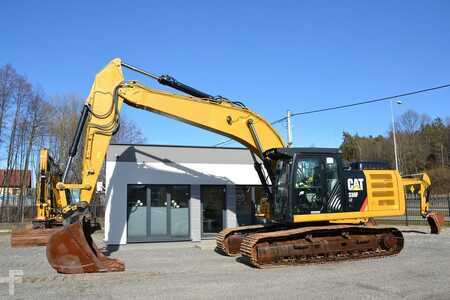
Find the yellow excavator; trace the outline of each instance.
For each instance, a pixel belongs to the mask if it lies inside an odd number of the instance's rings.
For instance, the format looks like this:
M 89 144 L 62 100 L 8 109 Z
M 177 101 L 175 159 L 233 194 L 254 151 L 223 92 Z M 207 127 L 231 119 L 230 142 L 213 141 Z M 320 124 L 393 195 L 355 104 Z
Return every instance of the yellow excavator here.
M 249 149 L 257 172 L 267 195 L 269 210 L 265 218 L 270 220 L 269 224 L 240 227 L 223 230 L 217 237 L 217 250 L 229 255 L 241 254 L 248 263 L 255 266 L 314 263 L 385 256 L 399 253 L 403 247 L 404 240 L 401 232 L 395 228 L 366 226 L 368 218 L 403 215 L 405 211 L 405 186 L 415 186 L 420 194 L 421 213 L 430 223 L 434 234 L 439 232 L 442 219 L 429 211 L 429 192 L 430 180 L 425 173 L 406 178 L 401 177 L 398 171 L 369 162 L 360 163 L 358 167 L 344 168 L 340 152 L 336 149 L 322 148 L 286 148 L 282 138 L 266 120 L 248 108 L 242 103 L 219 96 L 213 96 L 186 85 L 167 75 L 157 76 L 123 62 L 119 59 L 114 59 L 97 74 L 89 95 L 83 108 L 62 181 L 56 184 L 60 197 L 69 203 L 64 210 L 65 228 L 53 234 L 47 247 L 47 257 L 50 264 L 56 271 L 63 273 L 75 273 L 121 271 L 125 269 L 123 262 L 105 256 L 96 246 L 90 234 L 97 229 L 89 212 L 89 205 L 112 136 L 119 128 L 120 113 L 123 103 L 181 121 L 228 137 L 240 143 Z M 123 68 L 139 73 L 186 94 L 175 94 L 151 88 L 133 80 L 124 80 Z M 66 176 L 82 136 L 84 136 L 84 150 L 82 154 L 82 183 L 66 183 Z M 80 191 L 80 199 L 76 202 L 67 197 L 74 190 Z
M 31 222 L 31 226 L 28 224 L 23 227 L 16 228 L 12 231 L 11 238 L 11 247 L 45 246 L 48 242 L 50 236 L 57 230 L 62 228 L 63 222 L 63 218 L 62 211 L 67 204 L 64 199 L 60 197 L 60 194 L 56 188 L 56 184 L 61 180 L 62 173 L 57 165 L 49 154 L 49 150 L 41 147 L 39 155 L 39 173 L 36 181 L 35 216 Z

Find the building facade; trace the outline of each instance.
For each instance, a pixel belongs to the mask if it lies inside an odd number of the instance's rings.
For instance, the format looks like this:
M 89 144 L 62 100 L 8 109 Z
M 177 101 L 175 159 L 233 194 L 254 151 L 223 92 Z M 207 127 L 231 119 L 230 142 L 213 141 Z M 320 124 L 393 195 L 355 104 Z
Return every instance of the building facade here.
M 105 184 L 106 190 L 105 228 L 105 243 L 112 245 L 133 242 L 153 242 L 182 240 L 199 241 L 203 238 L 210 238 L 225 227 L 253 224 L 255 220 L 255 212 L 258 208 L 258 201 L 263 195 L 258 175 L 254 169 L 251 155 L 247 149 L 241 148 L 194 147 L 149 145 L 120 145 L 110 145 L 107 155 Z
M 7 194 L 10 196 L 19 196 L 22 188 L 24 189 L 24 195 L 27 195 L 29 190 L 31 187 L 31 170 L 10 170 L 0 169 L 0 197 Z

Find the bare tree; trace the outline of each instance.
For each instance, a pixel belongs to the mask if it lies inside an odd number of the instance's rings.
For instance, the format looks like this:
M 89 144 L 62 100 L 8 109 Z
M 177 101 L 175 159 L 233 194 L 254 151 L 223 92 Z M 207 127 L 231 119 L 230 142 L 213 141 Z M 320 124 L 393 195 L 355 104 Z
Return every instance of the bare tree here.
M 25 118 L 22 123 L 26 129 L 24 137 L 25 147 L 25 159 L 23 165 L 19 170 L 22 170 L 20 180 L 19 208 L 20 214 L 20 221 L 23 222 L 24 216 L 24 198 L 26 185 L 28 185 L 30 173 L 28 172 L 33 149 L 34 142 L 38 139 L 38 136 L 44 133 L 42 129 L 45 128 L 45 124 L 50 108 L 48 104 L 44 100 L 42 96 L 39 92 L 35 92 L 30 100 L 27 104 Z
M 6 170 L 4 178 L 3 177 L 2 187 L 7 190 L 10 186 L 10 181 L 9 179 L 13 173 L 15 167 L 19 164 L 20 154 L 20 140 L 21 136 L 20 133 L 24 130 L 20 126 L 23 109 L 23 104 L 27 102 L 30 99 L 32 91 L 31 86 L 24 77 L 18 76 L 12 92 L 12 100 L 14 101 L 15 107 L 12 117 L 11 129 L 10 133 L 6 164 Z M 2 204 L 9 205 L 9 193 L 3 192 L 3 199 Z
M 64 168 L 68 158 L 68 154 L 78 123 L 80 112 L 83 106 L 83 102 L 81 98 L 75 95 L 68 94 L 55 97 L 52 100 L 53 105 L 52 116 L 49 126 L 48 133 L 48 144 L 55 159 L 62 169 Z M 118 131 L 112 138 L 112 143 L 141 143 L 145 142 L 145 138 L 135 122 L 128 120 L 122 115 L 120 118 L 120 126 Z M 74 159 L 67 180 L 76 181 L 81 181 L 82 157 L 82 153 L 84 142 L 83 137 L 80 141 L 79 149 L 77 155 Z
M 425 115 L 421 115 L 411 110 L 409 110 L 401 115 L 396 121 L 396 129 L 398 134 L 397 142 L 400 166 L 402 173 L 416 173 L 423 169 L 426 158 L 426 143 L 423 142 L 421 134 L 421 130 L 429 121 L 429 117 Z
M 2 140 L 3 134 L 3 130 L 5 122 L 5 116 L 9 109 L 16 79 L 17 79 L 17 75 L 15 71 L 12 66 L 8 64 L 0 68 L 0 145 Z
M 47 144 L 56 163 L 63 169 L 68 159 L 69 150 L 77 127 L 79 116 L 83 103 L 82 97 L 72 94 L 66 94 L 53 97 L 51 100 L 51 115 L 48 126 L 48 135 Z M 78 155 L 74 160 L 71 170 L 68 176 L 69 180 L 77 181 L 80 180 L 81 162 Z M 82 145 L 80 145 L 80 149 L 82 149 Z
M 44 98 L 44 93 L 30 84 L 25 77 L 17 73 L 10 64 L 0 68 L 0 159 L 4 161 L 5 170 L 1 181 L 2 197 L 0 209 L 0 220 L 5 221 L 23 221 L 28 186 L 30 182 L 29 170 L 33 163 L 39 161 L 38 156 L 40 147 L 47 147 L 58 164 L 63 169 L 68 158 L 68 154 L 77 126 L 83 102 L 79 96 L 69 94 L 53 97 L 49 103 Z M 145 140 L 142 133 L 135 123 L 121 117 L 121 128 L 113 138 L 113 142 L 120 143 L 143 143 Z M 75 158 L 67 180 L 76 182 L 81 180 L 83 139 L 82 138 L 78 154 Z M 13 180 L 19 191 L 18 195 L 10 196 L 10 188 Z M 10 205 L 18 209 L 18 213 L 11 214 Z M 9 210 L 3 210 L 6 206 Z
M 117 144 L 121 143 L 128 144 L 141 144 L 145 142 L 145 138 L 141 131 L 138 127 L 134 121 L 128 119 L 121 115 L 120 122 L 120 126 L 118 131 L 112 138 L 111 142 Z

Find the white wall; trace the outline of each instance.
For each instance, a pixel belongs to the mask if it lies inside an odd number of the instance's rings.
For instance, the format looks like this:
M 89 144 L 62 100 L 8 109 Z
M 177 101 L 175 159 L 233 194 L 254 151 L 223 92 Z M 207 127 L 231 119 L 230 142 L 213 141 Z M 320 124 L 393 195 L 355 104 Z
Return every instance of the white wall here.
M 158 162 L 144 163 L 124 162 L 106 161 L 106 181 L 105 183 L 107 191 L 106 197 L 105 222 L 105 242 L 108 244 L 127 244 L 127 184 L 165 184 L 170 185 L 174 184 L 197 185 L 259 185 L 260 181 L 252 164 L 206 164 L 184 163 L 168 163 Z M 192 237 L 192 222 L 191 224 L 191 239 L 197 240 L 197 234 Z M 228 222 L 234 223 L 231 218 Z

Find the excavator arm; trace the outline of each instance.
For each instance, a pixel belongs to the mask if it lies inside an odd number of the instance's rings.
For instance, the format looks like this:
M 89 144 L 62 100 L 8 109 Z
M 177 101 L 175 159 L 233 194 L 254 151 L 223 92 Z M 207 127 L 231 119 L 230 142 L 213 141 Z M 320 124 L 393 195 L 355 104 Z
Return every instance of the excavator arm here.
M 80 201 L 84 203 L 90 202 L 112 136 L 119 128 L 120 111 L 124 102 L 133 107 L 145 110 L 176 119 L 185 123 L 223 135 L 241 143 L 251 151 L 253 155 L 259 157 L 265 164 L 269 177 L 271 177 L 271 167 L 269 161 L 264 155 L 265 151 L 274 148 L 284 148 L 284 142 L 278 133 L 265 119 L 245 107 L 242 103 L 232 102 L 224 98 L 215 98 L 178 82 L 167 76 L 156 77 L 159 82 L 197 96 L 188 96 L 170 93 L 148 87 L 136 81 L 125 81 L 122 71 L 122 66 L 148 74 L 147 72 L 141 70 L 122 63 L 120 59 L 114 59 L 101 71 L 97 75 L 82 112 L 78 128 L 70 153 L 69 162 L 64 173 L 63 180 L 57 187 L 61 192 L 61 197 L 66 197 L 66 190 L 75 189 L 80 189 Z M 75 154 L 84 128 L 85 134 L 82 171 L 82 182 L 78 184 L 71 184 L 65 183 L 72 159 Z M 66 211 L 74 208 L 69 206 Z
M 433 213 L 430 210 L 429 206 L 431 181 L 429 177 L 426 173 L 417 174 L 402 176 L 401 181 L 404 189 L 407 190 L 413 194 L 418 194 L 420 202 L 420 212 L 422 217 L 427 219 L 428 222 L 431 229 L 431 233 L 438 234 L 440 231 L 444 223 L 444 218 L 442 215 Z
M 269 180 L 274 179 L 272 160 L 266 156 L 267 151 L 274 148 L 284 148 L 284 142 L 274 128 L 263 118 L 249 109 L 239 102 L 234 102 L 222 97 L 214 97 L 183 84 L 168 76 L 156 76 L 132 66 L 122 63 L 120 59 L 114 59 L 98 73 L 82 111 L 62 180 L 56 185 L 61 199 L 69 204 L 64 210 L 66 228 L 53 235 L 47 247 L 47 257 L 50 264 L 60 273 L 71 273 L 119 271 L 124 270 L 124 263 L 107 257 L 95 246 L 90 235 L 97 228 L 87 212 L 112 136 L 118 131 L 120 122 L 120 113 L 123 103 L 168 117 L 223 135 L 241 143 L 250 150 L 259 176 L 267 193 L 271 193 Z M 136 81 L 126 81 L 123 75 L 122 66 L 155 79 L 161 84 L 166 85 L 183 92 L 189 95 L 180 95 L 150 88 Z M 67 183 L 72 161 L 76 154 L 83 134 L 85 138 L 83 147 L 81 183 Z M 80 199 L 76 203 L 69 198 L 72 190 L 80 190 Z M 264 165 L 264 170 L 260 162 Z
M 40 148 L 39 175 L 39 179 L 36 184 L 36 218 L 32 221 L 47 223 L 60 222 L 62 217 L 60 213 L 67 204 L 63 198 L 62 200 L 56 186 L 61 179 L 61 173 L 59 168 L 50 155 L 49 150 L 45 148 Z

